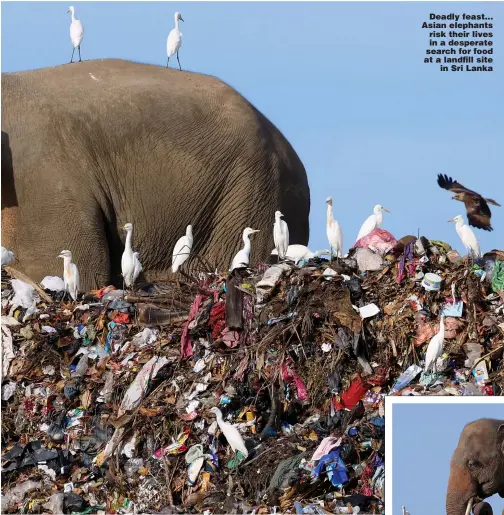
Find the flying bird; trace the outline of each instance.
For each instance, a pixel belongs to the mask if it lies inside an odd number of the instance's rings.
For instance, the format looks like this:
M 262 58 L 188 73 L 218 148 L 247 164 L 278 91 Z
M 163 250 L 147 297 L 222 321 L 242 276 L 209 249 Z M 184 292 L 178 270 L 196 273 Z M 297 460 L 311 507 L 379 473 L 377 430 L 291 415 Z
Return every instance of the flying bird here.
M 278 258 L 284 260 L 286 256 L 289 245 L 289 232 L 287 224 L 284 220 L 280 219 L 284 215 L 279 211 L 275 211 L 275 221 L 274 225 L 273 232 L 275 247 L 277 251 Z
M 372 216 L 371 214 L 362 225 L 357 237 L 356 242 L 377 228 L 380 227 L 383 222 L 383 211 L 390 213 L 387 209 L 380 205 L 375 205 Z
M 67 250 L 62 250 L 57 257 L 62 258 L 64 262 L 64 266 L 63 277 L 65 289 L 70 295 L 73 300 L 76 300 L 77 298 L 80 287 L 80 282 L 79 273 L 76 264 L 72 262 L 72 255 L 71 251 Z
M 14 253 L 6 248 L 2 246 L 1 249 L 1 266 L 6 266 L 10 264 L 15 258 Z
M 186 228 L 186 232 L 185 236 L 180 237 L 178 241 L 177 241 L 173 250 L 172 259 L 172 272 L 176 273 L 180 267 L 189 257 L 192 247 L 193 242 L 192 225 L 188 225 Z
M 460 214 L 447 222 L 456 222 L 456 230 L 465 248 L 471 253 L 473 257 L 480 258 L 482 255 L 478 241 L 476 236 L 474 232 L 469 226 L 465 224 L 461 215 Z
M 132 286 L 136 277 L 134 277 L 136 263 L 134 254 L 132 248 L 132 237 L 133 227 L 131 223 L 126 223 L 123 228 L 127 233 L 125 243 L 125 247 L 122 255 L 121 264 L 121 269 L 123 278 L 123 282 L 126 287 Z
M 80 46 L 83 39 L 84 31 L 83 26 L 81 21 L 75 18 L 75 8 L 71 5 L 66 13 L 70 12 L 72 21 L 70 27 L 70 36 L 73 48 L 72 53 L 71 59 L 70 63 L 72 63 L 75 49 L 78 48 L 79 54 L 79 62 L 81 62 Z
M 444 323 L 444 314 L 440 318 L 440 325 L 439 332 L 435 335 L 434 335 L 430 341 L 426 352 L 424 372 L 428 372 L 432 368 L 435 373 L 437 370 L 436 365 L 437 359 L 441 356 L 443 351 L 445 330 Z
M 442 188 L 451 191 L 456 194 L 452 198 L 460 201 L 465 204 L 468 221 L 470 225 L 483 230 L 492 231 L 491 222 L 491 212 L 488 203 L 500 207 L 500 204 L 491 199 L 484 198 L 479 194 L 466 188 L 446 175 L 438 174 L 437 183 Z
M 244 243 L 244 247 L 235 255 L 232 261 L 230 272 L 237 268 L 245 268 L 249 266 L 251 248 L 251 244 L 249 236 L 254 233 L 259 232 L 259 230 L 255 230 L 249 227 L 244 229 L 242 237 Z
M 174 16 L 175 24 L 175 28 L 171 30 L 168 36 L 167 41 L 167 68 L 169 63 L 169 58 L 176 53 L 179 66 L 180 71 L 181 67 L 178 53 L 181 47 L 182 43 L 182 34 L 179 29 L 179 20 L 183 22 L 184 20 L 179 12 L 175 12 Z
M 234 452 L 240 451 L 245 457 L 248 457 L 248 451 L 246 447 L 242 436 L 237 428 L 231 424 L 223 420 L 222 412 L 218 407 L 214 407 L 209 410 L 216 416 L 218 426 L 224 435 L 228 443 Z
M 332 260 L 332 256 L 338 257 L 342 257 L 343 253 L 343 234 L 338 221 L 334 219 L 333 214 L 333 204 L 332 197 L 329 196 L 326 201 L 327 205 L 327 219 L 326 232 L 328 240 L 330 245 L 331 251 L 331 262 Z

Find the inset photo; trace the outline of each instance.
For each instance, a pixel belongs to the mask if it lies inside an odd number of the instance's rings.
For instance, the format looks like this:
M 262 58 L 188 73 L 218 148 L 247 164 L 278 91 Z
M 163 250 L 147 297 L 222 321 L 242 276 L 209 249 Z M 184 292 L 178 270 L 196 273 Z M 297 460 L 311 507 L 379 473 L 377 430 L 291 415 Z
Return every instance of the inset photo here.
M 423 515 L 427 513 L 454 515 L 504 515 L 504 400 L 497 397 L 479 397 L 474 399 L 467 397 L 439 397 L 435 398 L 417 397 L 412 398 L 388 397 L 386 401 L 386 441 L 387 455 L 386 494 L 387 502 L 386 515 Z

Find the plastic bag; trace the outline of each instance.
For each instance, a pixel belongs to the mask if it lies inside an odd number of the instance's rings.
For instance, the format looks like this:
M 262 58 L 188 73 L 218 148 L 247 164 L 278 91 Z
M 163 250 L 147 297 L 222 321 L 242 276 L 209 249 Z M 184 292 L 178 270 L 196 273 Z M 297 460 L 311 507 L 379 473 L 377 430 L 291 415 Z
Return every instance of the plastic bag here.
M 40 283 L 43 289 L 47 289 L 52 291 L 57 292 L 65 290 L 64 282 L 62 278 L 55 276 L 46 276 Z
M 25 282 L 21 280 L 17 279 L 12 279 L 11 283 L 14 291 L 14 296 L 11 301 L 11 313 L 19 306 L 25 309 L 33 307 L 40 301 L 40 299 L 34 288 Z

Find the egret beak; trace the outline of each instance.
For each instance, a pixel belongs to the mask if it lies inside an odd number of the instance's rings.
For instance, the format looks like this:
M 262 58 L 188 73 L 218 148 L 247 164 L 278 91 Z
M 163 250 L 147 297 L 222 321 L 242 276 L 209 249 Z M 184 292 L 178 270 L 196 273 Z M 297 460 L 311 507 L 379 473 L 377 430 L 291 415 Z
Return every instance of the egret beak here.
M 390 214 L 392 213 L 387 209 L 383 207 L 382 210 Z
M 67 13 L 70 13 L 70 10 L 68 8 Z
M 58 258 L 64 258 L 64 256 L 60 254 L 61 255 L 55 256 Z
M 253 233 L 260 232 L 260 230 L 252 230 Z
M 450 219 L 450 220 L 447 221 L 449 222 L 454 222 L 454 219 Z
M 184 22 L 183 18 L 180 16 L 180 21 Z

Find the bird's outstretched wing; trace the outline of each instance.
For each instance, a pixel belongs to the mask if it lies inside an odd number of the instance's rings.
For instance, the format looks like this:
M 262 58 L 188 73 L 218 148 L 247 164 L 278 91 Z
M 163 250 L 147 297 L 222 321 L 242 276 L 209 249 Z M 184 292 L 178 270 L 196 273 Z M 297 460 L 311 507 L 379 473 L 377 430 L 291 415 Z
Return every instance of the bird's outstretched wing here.
M 438 174 L 438 178 L 437 182 L 440 187 L 447 190 L 452 191 L 455 193 L 463 193 L 476 196 L 480 196 L 479 194 L 465 187 L 456 181 L 455 181 L 446 175 Z
M 441 188 L 451 191 L 460 196 L 457 200 L 463 201 L 465 205 L 469 225 L 483 230 L 492 231 L 491 222 L 491 212 L 486 199 L 479 194 L 463 186 L 446 175 L 439 174 L 437 182 Z M 488 199 L 493 205 L 500 205 L 494 201 Z

